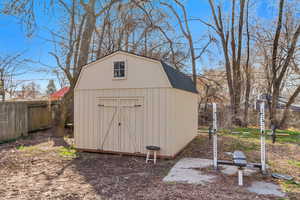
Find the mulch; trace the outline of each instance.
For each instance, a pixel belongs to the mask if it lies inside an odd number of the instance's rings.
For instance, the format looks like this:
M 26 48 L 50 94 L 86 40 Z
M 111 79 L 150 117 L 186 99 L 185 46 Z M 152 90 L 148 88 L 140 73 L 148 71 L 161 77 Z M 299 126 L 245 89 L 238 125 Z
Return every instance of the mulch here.
M 211 147 L 206 137 L 194 141 L 174 160 L 158 160 L 157 164 L 145 164 L 145 159 L 140 157 L 91 153 L 78 153 L 77 158 L 72 158 L 62 157 L 57 150 L 63 146 L 67 146 L 72 143 L 72 139 L 57 138 L 53 137 L 51 130 L 36 133 L 29 138 L 17 140 L 16 142 L 0 145 L 0 199 L 4 199 L 8 200 L 15 199 L 63 199 L 67 200 L 84 199 L 142 199 L 164 199 L 168 200 L 179 199 L 253 199 L 278 199 L 271 196 L 260 196 L 249 192 L 243 187 L 238 187 L 236 182 L 237 180 L 235 176 L 226 176 L 219 174 L 217 182 L 205 185 L 199 185 L 176 183 L 166 183 L 162 182 L 163 177 L 166 176 L 171 167 L 175 164 L 177 160 L 183 157 L 194 157 L 211 158 Z M 20 146 L 34 146 L 34 148 L 27 151 L 18 150 L 17 147 Z M 254 177 L 250 177 L 249 179 L 245 178 L 245 184 L 248 186 Z M 259 177 L 259 179 L 265 179 L 265 177 Z

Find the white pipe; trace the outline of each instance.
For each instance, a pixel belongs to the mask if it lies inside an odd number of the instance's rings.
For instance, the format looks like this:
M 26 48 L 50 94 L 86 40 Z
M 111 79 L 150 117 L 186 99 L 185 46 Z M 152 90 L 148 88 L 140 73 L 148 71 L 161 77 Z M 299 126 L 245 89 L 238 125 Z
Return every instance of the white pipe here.
M 265 102 L 262 102 L 260 105 L 260 124 L 261 140 L 261 169 L 264 174 L 266 170 L 266 150 L 265 133 Z
M 238 184 L 239 186 L 243 186 L 243 173 L 242 169 L 239 169 L 238 172 Z
M 217 108 L 216 103 L 213 103 L 213 126 L 214 132 L 217 132 Z
M 215 103 L 211 104 L 213 105 L 213 163 L 214 169 L 217 169 L 218 168 L 217 163 L 217 147 L 218 149 L 217 144 L 217 118 L 216 111 L 217 113 L 217 108 Z

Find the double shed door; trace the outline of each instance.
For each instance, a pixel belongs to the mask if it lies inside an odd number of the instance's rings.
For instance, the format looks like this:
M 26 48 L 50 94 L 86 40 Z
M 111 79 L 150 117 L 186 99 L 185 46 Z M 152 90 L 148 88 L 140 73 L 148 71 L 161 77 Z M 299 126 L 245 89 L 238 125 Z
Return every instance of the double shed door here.
M 107 151 L 113 151 L 133 153 L 137 153 L 142 151 L 143 145 L 142 143 L 143 139 L 143 102 L 142 98 L 98 98 L 99 118 L 99 134 L 100 138 L 99 143 L 99 149 Z

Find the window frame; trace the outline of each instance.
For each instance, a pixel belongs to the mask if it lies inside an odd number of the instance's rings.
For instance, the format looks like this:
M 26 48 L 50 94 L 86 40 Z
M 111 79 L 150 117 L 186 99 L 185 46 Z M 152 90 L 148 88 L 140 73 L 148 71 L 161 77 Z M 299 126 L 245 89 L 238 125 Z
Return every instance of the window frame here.
M 127 69 L 126 65 L 127 67 L 127 62 L 125 60 L 122 60 L 118 61 L 114 61 L 113 64 L 112 71 L 112 75 L 114 80 L 119 80 L 126 79 L 127 77 Z M 121 63 L 123 62 L 124 64 L 124 76 L 119 76 L 121 77 L 115 76 L 115 64 L 117 63 Z M 116 69 L 120 71 L 121 71 L 120 67 L 119 69 Z

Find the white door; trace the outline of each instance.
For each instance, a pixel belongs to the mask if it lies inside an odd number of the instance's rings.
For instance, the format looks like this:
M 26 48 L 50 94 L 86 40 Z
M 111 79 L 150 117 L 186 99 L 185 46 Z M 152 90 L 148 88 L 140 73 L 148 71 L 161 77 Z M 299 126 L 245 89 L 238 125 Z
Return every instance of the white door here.
M 100 149 L 107 151 L 114 151 L 132 153 L 142 152 L 142 144 L 141 144 L 143 132 L 143 103 L 141 98 L 124 98 L 106 99 L 102 98 L 104 99 L 99 99 L 99 109 L 100 141 Z
M 99 111 L 98 114 L 99 130 L 98 134 L 99 140 L 99 147 L 101 150 L 112 151 L 118 151 L 119 142 L 118 137 L 118 114 L 119 111 L 118 106 L 118 99 L 106 98 L 102 98 L 97 102 L 99 102 L 98 107 Z

